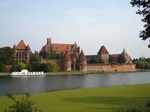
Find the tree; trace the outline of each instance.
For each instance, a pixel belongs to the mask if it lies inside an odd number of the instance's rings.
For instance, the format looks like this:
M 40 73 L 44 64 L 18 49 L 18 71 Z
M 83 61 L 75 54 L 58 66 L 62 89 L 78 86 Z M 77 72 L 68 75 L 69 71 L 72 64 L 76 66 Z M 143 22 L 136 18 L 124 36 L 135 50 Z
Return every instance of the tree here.
M 24 63 L 14 63 L 12 66 L 11 70 L 12 72 L 15 71 L 21 71 L 23 69 L 28 69 L 28 65 Z
M 5 68 L 4 64 L 0 63 L 0 72 L 5 72 Z
M 0 60 L 2 64 L 6 65 L 10 65 L 14 63 L 14 49 L 13 49 L 9 47 L 2 47 L 4 48 L 0 48 Z
M 41 112 L 41 111 L 34 102 L 30 100 L 30 95 L 28 94 L 26 94 L 18 98 L 15 97 L 10 94 L 9 93 L 8 98 L 10 98 L 13 102 L 13 104 L 8 107 L 5 112 Z
M 37 52 L 35 52 L 35 53 L 31 55 L 31 58 L 29 68 L 30 71 L 42 71 L 40 65 L 41 67 L 41 59 Z
M 144 26 L 144 30 L 140 32 L 140 38 L 142 38 L 144 40 L 148 39 L 149 37 L 150 39 L 150 0 L 131 0 L 131 2 L 130 2 L 133 7 L 137 7 L 138 8 L 137 13 L 138 14 L 143 16 L 142 22 L 143 21 L 145 23 Z M 147 46 L 150 47 L 150 44 Z
M 43 71 L 46 72 L 58 72 L 60 69 L 58 65 L 58 64 L 51 62 L 47 63 L 46 64 L 44 63 L 40 65 L 42 66 L 40 66 Z

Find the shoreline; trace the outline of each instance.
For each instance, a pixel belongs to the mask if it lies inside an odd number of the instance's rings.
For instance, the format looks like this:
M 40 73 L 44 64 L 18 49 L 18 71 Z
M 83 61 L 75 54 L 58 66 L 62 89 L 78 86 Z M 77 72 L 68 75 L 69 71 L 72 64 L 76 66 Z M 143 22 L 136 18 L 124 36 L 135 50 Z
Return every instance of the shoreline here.
M 120 72 L 108 72 L 94 71 L 82 72 L 78 71 L 66 72 L 52 72 L 46 73 L 47 76 L 60 75 L 65 75 L 63 76 L 72 75 L 83 75 L 96 74 L 101 74 L 99 75 L 103 74 L 107 74 L 116 73 L 116 74 L 121 73 L 129 73 L 142 72 L 150 72 L 150 70 L 142 69 L 137 69 L 136 71 L 132 71 Z M 0 77 L 9 76 L 10 76 L 10 73 L 0 73 Z

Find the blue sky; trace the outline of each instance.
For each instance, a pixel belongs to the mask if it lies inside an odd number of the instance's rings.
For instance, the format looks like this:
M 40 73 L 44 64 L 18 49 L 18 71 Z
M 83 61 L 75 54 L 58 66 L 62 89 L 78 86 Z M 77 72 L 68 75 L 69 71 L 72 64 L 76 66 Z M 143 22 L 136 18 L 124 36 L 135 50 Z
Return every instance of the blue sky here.
M 110 53 L 120 53 L 124 47 L 132 57 L 143 57 L 141 56 L 149 57 L 150 55 L 149 49 L 147 47 L 147 42 L 139 39 L 139 31 L 143 28 L 142 26 L 141 17 L 135 14 L 136 9 L 131 7 L 128 0 L 109 0 L 109 2 L 105 0 L 0 0 L 0 47 L 3 46 L 12 45 L 16 43 L 22 39 L 26 41 L 31 46 L 32 50 L 39 50 L 45 42 L 47 37 L 51 37 L 54 42 L 74 43 L 75 41 L 79 44 L 86 54 L 93 54 L 97 53 L 101 45 L 105 45 Z

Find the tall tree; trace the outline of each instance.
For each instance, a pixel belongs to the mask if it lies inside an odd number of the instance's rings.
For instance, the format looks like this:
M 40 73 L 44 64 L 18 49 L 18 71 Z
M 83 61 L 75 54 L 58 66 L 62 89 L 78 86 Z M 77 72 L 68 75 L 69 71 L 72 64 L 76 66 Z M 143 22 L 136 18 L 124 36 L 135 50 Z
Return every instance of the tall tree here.
M 131 2 L 130 2 L 133 7 L 137 7 L 138 9 L 136 13 L 143 16 L 142 20 L 145 24 L 144 25 L 144 30 L 140 32 L 140 38 L 144 39 L 142 40 L 148 40 L 146 39 L 150 38 L 150 0 L 131 0 Z M 148 46 L 150 49 L 150 44 Z
M 14 63 L 14 49 L 9 47 L 2 47 L 4 48 L 0 48 L 0 63 L 5 65 L 9 64 L 7 65 L 12 64 Z

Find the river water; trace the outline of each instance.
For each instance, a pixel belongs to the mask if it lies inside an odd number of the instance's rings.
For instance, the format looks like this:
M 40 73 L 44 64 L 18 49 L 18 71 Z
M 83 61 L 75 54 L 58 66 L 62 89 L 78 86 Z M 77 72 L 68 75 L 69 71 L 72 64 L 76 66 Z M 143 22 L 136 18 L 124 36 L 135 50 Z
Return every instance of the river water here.
M 0 95 L 3 95 L 7 93 L 25 93 L 23 92 L 33 93 L 49 91 L 58 90 L 70 89 L 79 88 L 100 87 L 102 87 L 116 85 L 128 85 L 143 84 L 150 83 L 150 72 L 134 72 L 132 73 L 116 73 L 98 74 L 80 75 L 54 75 L 43 77 L 30 77 L 26 78 L 16 77 L 0 77 Z

